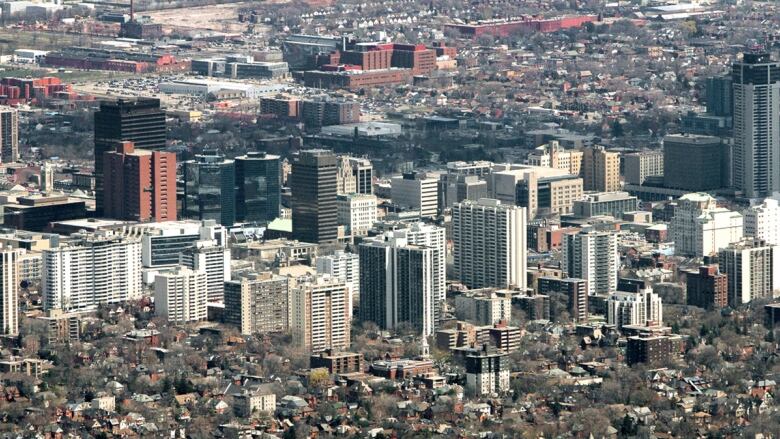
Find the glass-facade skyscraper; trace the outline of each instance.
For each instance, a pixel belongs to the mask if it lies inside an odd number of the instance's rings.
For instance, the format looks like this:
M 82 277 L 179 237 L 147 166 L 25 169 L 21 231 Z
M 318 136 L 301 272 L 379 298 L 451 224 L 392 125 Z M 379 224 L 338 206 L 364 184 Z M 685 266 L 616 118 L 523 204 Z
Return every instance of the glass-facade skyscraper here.
M 280 210 L 281 188 L 281 163 L 279 155 L 272 155 L 261 152 L 250 152 L 243 156 L 236 157 L 235 162 L 236 200 L 235 208 L 237 221 L 242 222 L 265 223 L 271 222 L 279 216 Z
M 235 200 L 235 180 L 234 161 L 226 159 L 215 151 L 208 151 L 200 155 L 196 155 L 194 160 L 187 161 L 184 165 L 185 195 L 183 205 L 183 213 L 186 218 L 205 220 L 214 220 L 223 225 L 230 226 L 234 224 L 236 219 Z

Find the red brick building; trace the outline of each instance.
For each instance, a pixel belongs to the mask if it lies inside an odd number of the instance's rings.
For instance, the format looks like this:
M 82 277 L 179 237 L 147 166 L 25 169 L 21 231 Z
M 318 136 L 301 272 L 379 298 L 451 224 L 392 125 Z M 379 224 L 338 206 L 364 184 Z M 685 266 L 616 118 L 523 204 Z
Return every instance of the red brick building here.
M 699 272 L 691 272 L 687 274 L 687 304 L 707 309 L 710 308 L 725 308 L 728 304 L 728 276 L 723 273 L 719 273 L 718 265 L 707 265 L 699 268 Z

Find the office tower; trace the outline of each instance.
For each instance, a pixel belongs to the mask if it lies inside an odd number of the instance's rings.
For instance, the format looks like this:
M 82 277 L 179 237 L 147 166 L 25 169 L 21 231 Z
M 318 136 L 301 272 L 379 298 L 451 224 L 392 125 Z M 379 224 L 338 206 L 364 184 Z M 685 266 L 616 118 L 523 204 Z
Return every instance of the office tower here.
M 2 204 L 4 227 L 13 229 L 40 232 L 49 230 L 53 222 L 85 218 L 87 214 L 85 199 L 74 198 L 64 195 L 49 195 L 33 194 L 26 196 L 18 196 L 15 202 Z
M 23 250 L 8 248 L 2 248 L 0 251 L 0 335 L 9 335 L 14 336 L 19 334 L 19 299 L 18 299 L 20 279 L 19 274 L 19 266 L 18 262 Z
M 359 256 L 354 253 L 350 253 L 339 250 L 332 255 L 316 257 L 316 266 L 317 274 L 322 275 L 327 275 L 343 281 L 349 290 L 349 308 L 351 316 L 356 300 L 359 300 L 360 278 L 360 265 Z
M 323 276 L 318 276 L 307 279 L 299 279 L 298 284 L 292 288 L 290 295 L 290 307 L 291 311 L 290 324 L 294 344 L 308 352 L 318 353 L 327 349 L 340 350 L 347 350 L 350 345 L 350 331 L 351 325 L 348 299 L 349 295 L 346 285 L 340 280 Z
M 733 176 L 735 189 L 741 190 L 746 198 L 770 197 L 774 191 L 780 191 L 780 63 L 772 62 L 768 53 L 744 53 L 742 61 L 733 63 L 732 74 L 734 100 L 733 131 L 734 145 Z
M 55 174 L 54 167 L 50 163 L 46 162 L 41 166 L 41 173 L 40 186 L 42 192 L 50 192 L 54 190 Z
M 127 225 L 115 230 L 115 233 L 141 240 L 142 246 L 142 267 L 147 268 L 158 268 L 174 266 L 180 264 L 180 256 L 182 252 L 191 247 L 199 240 L 216 240 L 218 245 L 226 246 L 226 230 L 214 221 L 179 220 L 159 223 L 144 223 Z
M 238 327 L 242 335 L 277 333 L 286 332 L 289 328 L 289 281 L 287 277 L 273 274 L 269 272 L 251 273 L 225 283 L 225 323 Z
M 566 278 L 562 279 L 550 277 L 543 277 L 538 279 L 538 292 L 544 295 L 548 295 L 553 292 L 557 292 L 565 294 L 567 298 L 567 310 L 573 321 L 578 322 L 584 322 L 588 320 L 589 313 L 588 302 L 588 285 L 586 279 L 572 278 Z
M 675 350 L 679 353 L 682 341 L 682 337 L 678 335 L 649 335 L 647 336 L 632 336 L 627 338 L 626 355 L 626 361 L 629 366 L 639 363 L 662 366 L 667 364 L 672 360 Z
M 436 177 L 422 173 L 406 173 L 401 176 L 396 176 L 391 179 L 391 195 L 393 204 L 402 209 L 418 210 L 421 217 L 433 218 L 437 216 L 438 212 L 438 180 Z
M 553 140 L 548 143 L 537 147 L 528 154 L 527 161 L 527 165 L 559 169 L 565 171 L 571 175 L 580 175 L 582 168 L 583 152 L 578 150 L 566 150 L 560 145 L 558 141 Z
M 608 324 L 615 325 L 619 330 L 626 326 L 661 326 L 663 322 L 662 300 L 650 287 L 636 292 L 615 291 L 609 297 L 607 304 L 607 320 Z
M 435 264 L 439 262 L 433 247 L 410 244 L 402 232 L 388 232 L 376 239 L 365 241 L 359 245 L 360 277 L 360 303 L 359 314 L 360 320 L 373 322 L 383 329 L 392 330 L 402 323 L 408 323 L 424 335 L 432 335 L 436 320 L 435 295 Z
M 450 209 L 453 204 L 468 200 L 476 201 L 480 199 L 488 197 L 487 182 L 481 179 L 476 175 L 470 175 L 452 174 L 448 173 L 440 175 L 438 183 L 438 192 L 439 214 L 443 213 L 445 209 Z
M 660 176 L 664 175 L 664 151 L 641 151 L 624 155 L 624 175 L 626 184 L 642 185 L 649 176 Z
M 620 261 L 618 252 L 617 235 L 611 232 L 601 232 L 589 230 L 581 232 L 565 234 L 563 238 L 563 267 L 570 278 L 586 279 L 589 295 L 608 293 L 617 290 L 617 280 Z
M 623 213 L 637 211 L 639 207 L 639 203 L 637 197 L 633 196 L 626 192 L 620 192 L 591 193 L 584 195 L 583 199 L 574 201 L 573 206 L 573 214 L 579 217 L 586 218 L 602 215 L 610 215 L 617 219 L 623 218 Z
M 340 195 L 356 193 L 357 191 L 357 183 L 351 164 L 350 158 L 347 156 L 338 156 L 337 175 L 337 193 Z
M 331 243 L 337 241 L 337 161 L 335 156 L 331 151 L 314 149 L 301 151 L 294 159 L 290 181 L 290 185 L 292 193 L 292 207 L 293 237 L 300 241 L 320 244 Z
M 268 223 L 279 217 L 281 201 L 281 163 L 279 155 L 272 155 L 261 152 L 250 152 L 245 155 L 235 158 L 235 169 L 236 201 L 235 205 L 236 221 L 240 222 L 263 223 Z
M 337 219 L 338 225 L 344 226 L 345 230 L 345 235 L 350 237 L 365 236 L 377 220 L 377 199 L 375 195 L 351 193 L 337 196 L 337 206 L 338 212 Z
M 165 148 L 166 140 L 165 110 L 161 109 L 159 99 L 145 98 L 137 98 L 101 102 L 100 109 L 94 114 L 94 149 L 95 171 L 96 213 L 99 216 L 103 214 L 103 154 L 114 149 L 117 141 L 133 141 L 136 147 L 141 149 L 158 150 Z
M 154 285 L 155 315 L 163 317 L 172 323 L 185 323 L 206 320 L 207 316 L 207 277 L 205 272 L 191 270 L 187 268 L 178 268 L 171 271 L 159 273 L 155 276 Z
M 564 171 L 552 168 L 531 167 L 524 165 L 513 165 L 513 169 L 498 170 L 488 176 L 488 192 L 492 198 L 499 200 L 503 203 L 516 205 L 527 208 L 527 217 L 529 221 L 539 216 L 554 215 L 567 215 L 572 213 L 573 202 L 581 198 L 583 193 L 583 179 L 577 176 L 569 175 Z
M 620 190 L 620 154 L 617 152 L 607 152 L 603 146 L 594 146 L 583 149 L 582 168 L 583 183 L 585 191 L 611 192 Z
M 780 289 L 780 246 L 770 245 L 763 241 L 752 239 L 744 239 L 719 250 L 718 259 L 721 272 L 727 275 L 728 285 L 728 306 L 735 307 L 759 298 L 774 298 L 776 290 Z
M 19 160 L 18 137 L 18 110 L 8 107 L 0 107 L 0 161 L 3 163 L 15 162 Z
M 732 78 L 727 76 L 721 77 L 708 77 L 705 82 L 706 104 L 706 113 L 717 116 L 732 116 L 734 107 L 734 94 Z
M 231 226 L 235 223 L 236 215 L 235 204 L 236 200 L 235 189 L 235 161 L 226 159 L 215 151 L 207 151 L 200 155 L 196 155 L 194 160 L 184 162 L 184 181 L 185 185 L 183 207 L 183 217 L 201 220 L 214 220 L 225 226 Z
M 224 246 L 218 245 L 213 241 L 206 240 L 195 242 L 192 247 L 186 249 L 181 253 L 180 264 L 195 271 L 201 271 L 207 274 L 207 282 L 208 298 L 209 302 L 223 302 L 224 296 L 224 283 L 231 280 L 231 257 L 230 250 Z
M 352 171 L 353 179 L 355 183 L 355 191 L 359 194 L 365 194 L 369 195 L 373 194 L 373 166 L 369 159 L 364 158 L 350 157 L 349 162 Z
M 503 204 L 498 200 L 483 198 L 476 202 L 471 201 L 455 204 L 452 209 L 452 233 L 454 245 L 453 255 L 456 278 L 471 288 L 495 287 L 500 288 L 516 287 L 521 289 L 525 287 L 526 279 L 526 208 Z
M 512 301 L 511 292 L 507 292 L 497 291 L 493 289 L 481 289 L 467 292 L 460 295 L 455 298 L 455 312 L 458 320 L 465 320 L 478 325 L 493 325 L 502 322 L 509 322 L 511 319 Z
M 466 355 L 465 361 L 466 377 L 466 389 L 469 394 L 476 396 L 489 396 L 495 393 L 501 393 L 509 390 L 510 380 L 510 369 L 507 356 L 507 353 L 490 349 L 484 344 L 481 349 L 477 350 Z
M 669 135 L 664 138 L 664 158 L 663 183 L 666 188 L 690 191 L 708 191 L 727 186 L 728 176 L 728 159 L 725 155 L 725 147 L 720 138 L 709 136 L 686 134 L 684 135 Z
M 679 199 L 669 226 L 669 231 L 672 240 L 675 244 L 675 254 L 685 256 L 692 256 L 699 257 L 715 255 L 722 248 L 741 239 L 743 235 L 743 219 L 740 213 L 731 211 L 725 208 L 717 207 L 716 199 L 705 193 L 691 193 L 683 196 Z
M 688 272 L 686 276 L 687 294 L 687 304 L 707 309 L 719 309 L 728 306 L 728 277 L 725 273 L 720 273 L 717 265 L 706 265 L 699 267 L 699 271 Z
M 743 216 L 743 228 L 744 236 L 751 237 L 765 241 L 771 245 L 780 245 L 780 200 L 773 198 L 767 198 L 760 204 L 752 206 L 742 212 Z
M 118 142 L 116 151 L 104 153 L 104 206 L 103 217 L 142 222 L 152 221 L 159 222 L 176 220 L 176 153 L 135 149 L 132 142 Z
M 67 244 L 62 244 L 58 247 L 43 250 L 42 293 L 45 310 L 53 309 L 74 310 L 93 309 L 100 304 L 113 304 L 141 298 L 142 294 L 141 243 L 136 239 L 107 233 L 95 234 L 72 235 L 75 239 Z

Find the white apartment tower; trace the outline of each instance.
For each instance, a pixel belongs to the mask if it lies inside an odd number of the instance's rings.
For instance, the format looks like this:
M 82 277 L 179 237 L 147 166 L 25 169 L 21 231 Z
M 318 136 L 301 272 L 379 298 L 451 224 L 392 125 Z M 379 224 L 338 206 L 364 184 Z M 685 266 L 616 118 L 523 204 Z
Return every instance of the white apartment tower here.
M 360 277 L 360 263 L 358 254 L 338 250 L 332 255 L 316 257 L 316 266 L 317 274 L 329 276 L 343 281 L 346 285 L 349 291 L 349 309 L 351 314 L 356 299 L 359 299 Z
M 588 290 L 588 295 L 594 295 L 600 293 L 609 293 L 617 290 L 617 281 L 619 266 L 618 240 L 616 234 L 612 232 L 603 232 L 587 230 L 582 232 L 565 234 L 563 238 L 563 266 L 569 278 L 578 278 L 587 280 Z
M 452 234 L 454 245 L 453 255 L 456 277 L 471 289 L 488 287 L 505 288 L 511 287 L 524 288 L 526 283 L 526 208 L 502 204 L 499 200 L 483 198 L 476 202 L 470 201 L 455 204 L 452 209 Z
M 425 217 L 432 218 L 437 216 L 438 212 L 438 177 L 431 176 L 424 173 L 406 173 L 401 176 L 396 176 L 391 179 L 391 196 L 393 204 L 401 208 L 419 210 L 421 217 Z
M 663 322 L 662 300 L 650 287 L 637 292 L 633 292 L 617 291 L 611 294 L 608 300 L 607 323 L 615 326 L 619 329 L 625 326 L 661 326 Z
M 740 213 L 731 211 L 725 208 L 717 207 L 716 199 L 705 193 L 691 193 L 683 196 L 679 199 L 669 226 L 670 235 L 675 245 L 675 254 L 683 256 L 696 257 L 711 256 L 717 254 L 718 250 L 740 240 L 743 235 L 743 218 Z
M 183 251 L 180 256 L 180 264 L 188 268 L 206 273 L 207 277 L 208 301 L 215 303 L 222 303 L 224 299 L 224 283 L 231 280 L 231 255 L 229 249 L 216 244 L 216 241 L 209 240 L 207 241 L 198 241 L 190 248 Z
M 780 201 L 776 198 L 767 198 L 760 204 L 750 207 L 743 212 L 744 237 L 750 237 L 765 241 L 771 245 L 780 245 Z
M 745 239 L 720 250 L 718 257 L 720 272 L 727 274 L 728 288 L 728 306 L 735 307 L 758 298 L 773 298 L 778 296 L 777 292 L 780 287 L 780 246 L 770 245 L 763 241 L 752 239 Z
M 8 248 L 0 249 L 0 335 L 10 335 L 14 336 L 19 334 L 19 315 L 18 292 L 20 279 L 19 276 L 19 266 L 18 261 L 22 254 L 22 250 Z
M 191 270 L 183 267 L 157 274 L 154 283 L 155 315 L 163 317 L 173 323 L 185 323 L 206 320 L 207 316 L 207 276 L 205 272 Z

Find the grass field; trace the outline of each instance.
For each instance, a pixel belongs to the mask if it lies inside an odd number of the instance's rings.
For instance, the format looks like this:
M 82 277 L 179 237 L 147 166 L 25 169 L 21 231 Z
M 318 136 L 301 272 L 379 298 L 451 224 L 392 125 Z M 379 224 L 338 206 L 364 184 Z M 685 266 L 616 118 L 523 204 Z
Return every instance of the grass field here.
M 65 69 L 60 70 L 52 68 L 28 68 L 17 65 L 8 65 L 0 64 L 0 77 L 5 77 L 36 78 L 46 76 L 52 76 L 60 78 L 63 82 L 74 83 L 92 81 L 107 79 L 120 79 L 134 76 L 130 73 L 102 71 L 92 70 L 88 71 Z

